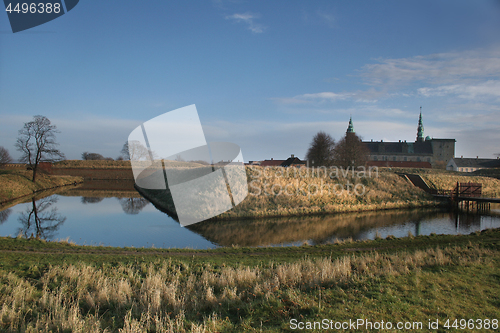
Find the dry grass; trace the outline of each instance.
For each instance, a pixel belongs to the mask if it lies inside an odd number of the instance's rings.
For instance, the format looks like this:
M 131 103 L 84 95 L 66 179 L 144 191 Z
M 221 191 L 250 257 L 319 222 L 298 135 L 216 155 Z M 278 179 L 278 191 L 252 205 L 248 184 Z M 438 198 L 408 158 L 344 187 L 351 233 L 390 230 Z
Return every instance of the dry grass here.
M 456 182 L 463 183 L 471 182 L 475 183 L 479 183 L 483 184 L 482 191 L 483 196 L 490 197 L 500 197 L 500 180 L 495 178 L 487 177 L 466 175 L 462 175 L 454 173 L 446 173 L 442 173 L 428 174 L 422 174 L 421 177 L 426 181 L 429 186 L 439 189 L 443 189 L 450 190 L 456 187 Z
M 105 169 L 110 168 L 108 169 L 125 168 L 131 168 L 131 164 L 130 161 L 116 161 L 94 160 L 65 160 L 53 164 L 53 168 L 94 168 Z
M 348 175 L 333 179 L 323 174 L 312 173 L 305 168 L 301 169 L 274 167 L 268 168 L 254 167 L 247 167 L 247 175 L 249 186 L 249 194 L 244 201 L 232 210 L 222 214 L 218 218 L 278 216 L 331 213 L 338 212 L 361 211 L 431 206 L 436 204 L 431 197 L 399 176 L 391 172 L 385 172 L 373 173 L 371 177 L 358 177 L 349 173 Z
M 73 183 L 82 181 L 82 177 L 58 176 L 51 176 L 44 174 L 41 172 L 37 174 L 37 179 L 36 183 L 32 183 L 32 172 L 23 170 L 9 170 L 0 173 L 0 202 L 6 201 L 32 194 L 38 191 L 73 184 Z
M 120 168 L 131 169 L 131 162 L 127 160 L 121 161 L 92 160 L 67 160 L 54 163 L 53 168 L 67 168 L 88 169 L 86 168 L 95 169 L 122 169 Z M 175 167 L 183 167 L 187 168 L 194 167 L 200 167 L 199 163 L 192 162 L 174 161 L 165 161 L 163 162 L 166 166 Z M 150 167 L 150 162 L 144 162 L 143 168 Z M 156 163 L 161 169 L 162 161 L 157 161 Z M 142 163 L 139 161 L 133 162 L 140 165 Z
M 118 331 L 123 332 L 215 332 L 225 325 L 225 320 L 220 319 L 218 313 L 224 309 L 241 309 L 249 302 L 274 303 L 278 294 L 294 295 L 295 298 L 319 288 L 361 281 L 375 277 L 404 275 L 424 267 L 454 265 L 466 266 L 483 262 L 491 254 L 490 250 L 470 246 L 466 248 L 433 249 L 393 255 L 371 254 L 338 258 L 307 259 L 285 264 L 272 264 L 268 267 L 213 267 L 206 263 L 202 269 L 181 262 L 159 261 L 153 264 L 143 264 L 96 267 L 85 265 L 67 265 L 51 267 L 37 280 L 19 277 L 12 273 L 0 271 L 1 291 L 0 327 L 4 330 L 34 332 L 43 331 L 100 332 Z

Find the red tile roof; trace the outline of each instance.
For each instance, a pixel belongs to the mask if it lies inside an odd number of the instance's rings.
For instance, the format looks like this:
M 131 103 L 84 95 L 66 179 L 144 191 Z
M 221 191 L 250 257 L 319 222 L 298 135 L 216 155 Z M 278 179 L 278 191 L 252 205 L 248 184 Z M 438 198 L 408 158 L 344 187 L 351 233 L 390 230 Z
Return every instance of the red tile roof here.
M 411 168 L 433 168 L 430 162 L 405 161 L 370 161 L 366 163 L 368 166 L 387 167 L 392 167 Z
M 260 163 L 260 166 L 280 166 L 286 160 L 265 160 Z

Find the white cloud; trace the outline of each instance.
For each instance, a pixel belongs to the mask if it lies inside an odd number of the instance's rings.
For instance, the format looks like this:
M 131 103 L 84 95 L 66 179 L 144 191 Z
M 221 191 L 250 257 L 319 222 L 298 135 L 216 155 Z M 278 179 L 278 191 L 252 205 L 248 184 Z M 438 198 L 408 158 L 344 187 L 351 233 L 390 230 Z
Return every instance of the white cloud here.
M 481 49 L 470 51 L 442 53 L 407 58 L 391 59 L 376 59 L 380 63 L 374 64 L 368 64 L 362 67 L 359 75 L 365 79 L 366 83 L 373 85 L 389 85 L 393 86 L 413 83 L 417 81 L 426 82 L 434 84 L 449 84 L 456 83 L 458 80 L 464 84 L 497 77 L 500 76 L 500 48 L 492 48 L 488 50 Z
M 361 90 L 350 92 L 339 92 L 341 93 L 331 92 L 308 93 L 288 98 L 270 98 L 280 104 L 300 104 L 318 102 L 320 103 L 325 102 L 333 102 L 338 101 L 351 100 L 359 102 L 375 102 L 379 99 L 384 97 L 389 96 L 384 90 L 378 90 L 371 88 L 367 90 Z
M 305 94 L 297 96 L 294 98 L 313 99 L 318 99 L 331 100 L 333 101 L 338 100 L 344 100 L 352 97 L 354 93 L 342 93 L 326 92 L 323 92 L 319 93 Z
M 409 102 L 421 104 L 422 102 L 416 99 L 431 97 L 435 98 L 432 102 L 436 111 L 436 116 L 442 112 L 440 108 L 435 108 L 436 105 L 455 105 L 457 100 L 464 102 L 468 105 L 468 114 L 482 114 L 486 109 L 491 110 L 495 117 L 499 117 L 498 109 L 500 100 L 500 47 L 487 49 L 482 49 L 417 56 L 409 58 L 389 59 L 379 59 L 379 64 L 369 64 L 362 67 L 359 75 L 363 80 L 359 82 L 371 85 L 370 89 L 337 92 L 333 91 L 327 91 L 297 95 L 293 97 L 276 98 L 272 99 L 279 104 L 294 106 L 294 112 L 300 111 L 300 104 L 308 105 L 302 111 L 317 111 L 326 105 L 338 103 L 355 102 L 370 103 L 370 106 L 388 109 L 382 102 L 390 102 L 397 101 L 401 106 L 402 98 L 408 98 Z M 358 104 L 357 109 L 364 108 Z M 454 112 L 451 108 L 448 112 Z
M 488 80 L 488 81 L 470 85 L 462 84 L 448 85 L 440 86 L 435 88 L 427 87 L 419 88 L 418 91 L 420 95 L 427 97 L 434 96 L 438 96 L 455 95 L 461 98 L 468 99 L 475 99 L 485 97 L 493 97 L 500 98 L 500 80 Z
M 250 13 L 246 12 L 248 13 L 236 13 L 232 15 L 226 16 L 226 19 L 235 21 L 236 22 L 242 23 L 246 24 L 248 29 L 254 33 L 263 33 L 266 28 L 266 27 L 259 23 L 254 22 L 256 19 L 260 18 L 260 14 L 256 14 Z

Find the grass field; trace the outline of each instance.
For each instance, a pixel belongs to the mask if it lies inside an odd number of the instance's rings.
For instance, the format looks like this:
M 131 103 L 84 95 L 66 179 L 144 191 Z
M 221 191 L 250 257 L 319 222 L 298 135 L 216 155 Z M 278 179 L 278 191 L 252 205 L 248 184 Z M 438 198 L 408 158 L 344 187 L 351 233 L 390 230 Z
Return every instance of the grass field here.
M 429 320 L 440 320 L 440 331 L 446 331 L 442 325 L 449 319 L 488 319 L 490 327 L 500 318 L 500 296 L 498 289 L 500 274 L 500 230 L 491 230 L 466 236 L 428 236 L 358 242 L 347 242 L 331 245 L 278 248 L 224 248 L 212 250 L 171 250 L 89 247 L 75 246 L 70 244 L 7 238 L 0 239 L 0 270 L 1 292 L 0 327 L 3 331 L 102 332 L 270 332 L 295 331 L 291 323 L 320 322 L 324 319 L 340 322 L 361 319 L 373 322 L 399 322 L 422 323 L 422 332 L 430 331 L 427 326 Z M 361 328 L 347 331 L 365 331 Z
M 35 183 L 31 182 L 32 176 L 32 172 L 23 170 L 4 170 L 0 169 L 0 203 L 33 194 L 39 191 L 73 184 L 82 182 L 84 180 L 80 177 L 62 176 L 52 176 L 44 174 L 40 171 L 37 175 L 37 179 Z
M 0 238 L 0 331 L 15 332 L 295 332 L 294 325 L 320 324 L 361 320 L 375 322 L 408 322 L 422 332 L 432 331 L 427 326 L 430 320 L 440 322 L 439 331 L 445 332 L 445 320 L 473 319 L 473 327 L 462 331 L 479 331 L 477 319 L 493 328 L 500 318 L 500 295 L 497 290 L 500 279 L 500 229 L 463 236 L 443 235 L 379 239 L 372 241 L 353 242 L 349 240 L 335 244 L 293 247 L 229 247 L 210 250 L 148 249 L 77 246 L 66 242 L 47 242 L 35 239 Z M 434 203 L 429 196 L 389 170 L 382 170 L 374 177 L 358 177 L 352 174 L 334 178 L 321 175 L 283 174 L 283 169 L 269 169 L 267 174 L 256 168 L 247 168 L 250 195 L 235 209 L 225 213 L 224 217 L 309 214 L 357 210 L 417 207 Z M 46 187 L 61 186 L 82 178 L 40 176 L 40 183 L 32 184 L 27 171 L 4 171 L 0 172 L 0 198 L 34 191 Z M 476 181 L 485 184 L 486 193 L 498 196 L 499 181 L 489 178 L 477 178 L 436 171 L 420 173 L 430 184 L 443 189 L 459 181 Z M 312 188 L 336 185 L 361 184 L 365 189 L 363 195 L 312 192 Z M 97 183 L 86 183 L 96 193 L 102 190 Z M 366 327 L 360 327 L 344 331 L 367 331 Z M 230 232 L 222 237 L 234 239 Z M 277 193 L 280 188 L 291 194 Z M 116 181 L 117 189 L 123 181 Z

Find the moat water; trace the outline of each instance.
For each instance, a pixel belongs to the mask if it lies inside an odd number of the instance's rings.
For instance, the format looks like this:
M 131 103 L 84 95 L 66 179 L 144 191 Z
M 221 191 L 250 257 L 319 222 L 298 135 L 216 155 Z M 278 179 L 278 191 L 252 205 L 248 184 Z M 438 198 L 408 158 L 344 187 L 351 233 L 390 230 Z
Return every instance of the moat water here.
M 27 198 L 9 205 L 0 206 L 0 236 L 23 237 L 38 236 L 47 240 L 68 240 L 80 245 L 97 245 L 127 247 L 183 248 L 202 249 L 230 246 L 283 246 L 309 244 L 323 244 L 345 239 L 361 240 L 387 236 L 404 237 L 409 235 L 452 234 L 468 234 L 476 231 L 493 228 L 500 228 L 500 205 L 492 205 L 490 212 L 478 214 L 455 213 L 450 211 L 431 209 L 405 210 L 340 214 L 321 216 L 281 218 L 232 221 L 207 221 L 184 227 L 167 215 L 159 211 L 133 189 L 133 183 L 123 182 L 95 182 L 86 183 L 83 187 L 59 189 L 55 192 L 42 193 L 33 198 Z

